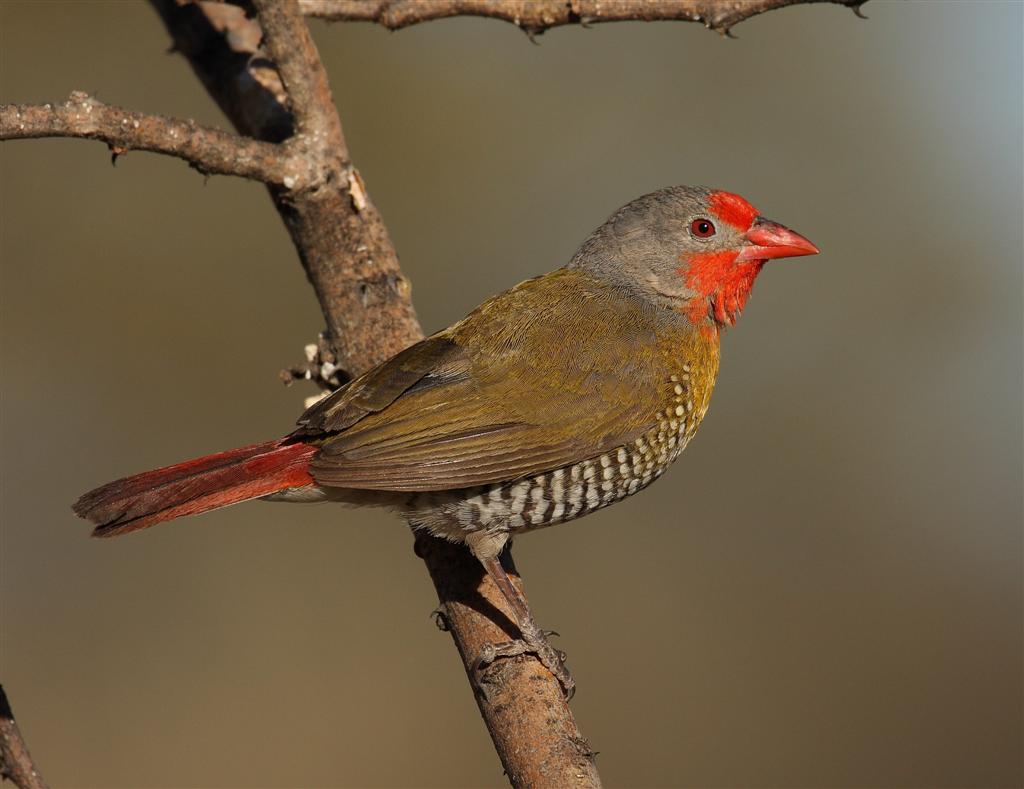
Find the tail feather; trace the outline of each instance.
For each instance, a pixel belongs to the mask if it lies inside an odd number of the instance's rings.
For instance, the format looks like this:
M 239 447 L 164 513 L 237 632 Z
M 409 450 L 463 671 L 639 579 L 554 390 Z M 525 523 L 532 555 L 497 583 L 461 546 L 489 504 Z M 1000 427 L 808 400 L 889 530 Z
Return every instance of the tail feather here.
M 315 484 L 307 469 L 309 461 L 317 450 L 315 446 L 280 439 L 212 455 L 135 475 L 106 484 L 83 495 L 73 506 L 75 513 L 97 525 L 92 536 L 108 537 L 128 533 L 177 517 L 196 514 L 289 489 Z

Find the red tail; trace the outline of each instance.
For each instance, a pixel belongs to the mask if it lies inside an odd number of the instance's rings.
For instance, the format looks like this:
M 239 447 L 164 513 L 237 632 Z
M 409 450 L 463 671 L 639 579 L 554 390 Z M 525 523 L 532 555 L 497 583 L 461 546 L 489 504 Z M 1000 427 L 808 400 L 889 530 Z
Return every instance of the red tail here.
M 118 480 L 84 494 L 73 506 L 75 513 L 97 524 L 92 536 L 110 537 L 145 528 L 157 523 L 183 516 L 196 514 L 267 495 L 282 490 L 314 484 L 307 470 L 309 460 L 317 451 L 316 446 L 280 439 L 211 455 Z

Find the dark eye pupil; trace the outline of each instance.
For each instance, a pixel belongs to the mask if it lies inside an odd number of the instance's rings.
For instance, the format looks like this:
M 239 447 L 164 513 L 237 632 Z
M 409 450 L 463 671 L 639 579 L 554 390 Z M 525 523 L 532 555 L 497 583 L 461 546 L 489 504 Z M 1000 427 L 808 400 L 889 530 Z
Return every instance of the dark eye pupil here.
M 703 238 L 709 237 L 715 234 L 715 227 L 709 220 L 703 219 L 695 219 L 691 225 L 691 231 L 695 236 Z

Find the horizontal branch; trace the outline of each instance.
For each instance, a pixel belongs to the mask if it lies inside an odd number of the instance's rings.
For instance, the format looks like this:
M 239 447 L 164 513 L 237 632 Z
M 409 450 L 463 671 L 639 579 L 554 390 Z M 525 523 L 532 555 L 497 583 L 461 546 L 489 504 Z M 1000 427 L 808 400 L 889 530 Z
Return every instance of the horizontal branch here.
M 0 104 L 0 140 L 52 137 L 94 139 L 106 143 L 116 157 L 131 150 L 150 151 L 180 158 L 202 173 L 239 176 L 290 189 L 301 188 L 312 181 L 311 168 L 303 157 L 292 155 L 286 145 L 260 141 L 201 125 L 192 120 L 183 120 L 135 112 L 104 103 L 80 91 L 76 91 L 63 103 L 36 105 Z
M 852 8 L 856 11 L 867 0 L 298 0 L 305 15 L 333 21 L 373 21 L 393 30 L 432 20 L 456 16 L 475 16 L 497 19 L 512 23 L 534 36 L 556 26 L 621 21 L 677 21 L 698 22 L 721 33 L 728 33 L 731 27 L 753 16 L 785 6 L 806 3 L 828 2 Z

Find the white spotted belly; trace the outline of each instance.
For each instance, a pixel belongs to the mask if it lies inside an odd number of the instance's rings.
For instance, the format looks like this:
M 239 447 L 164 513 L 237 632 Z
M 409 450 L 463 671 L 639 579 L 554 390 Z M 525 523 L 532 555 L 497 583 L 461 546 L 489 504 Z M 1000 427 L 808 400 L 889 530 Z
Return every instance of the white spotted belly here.
M 405 509 L 408 518 L 437 535 L 461 541 L 467 532 L 486 531 L 520 533 L 572 520 L 609 505 L 642 489 L 659 477 L 678 456 L 695 432 L 703 413 L 694 411 L 693 401 L 682 397 L 683 389 L 677 385 L 673 403 L 657 415 L 656 423 L 640 437 L 609 452 L 551 471 L 514 481 L 464 489 L 421 493 L 410 498 Z

